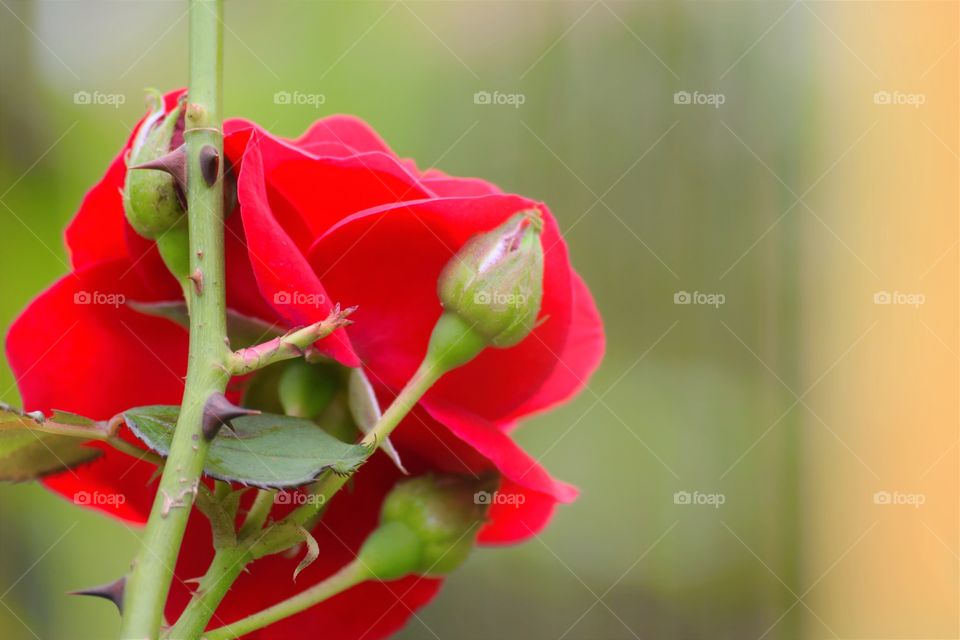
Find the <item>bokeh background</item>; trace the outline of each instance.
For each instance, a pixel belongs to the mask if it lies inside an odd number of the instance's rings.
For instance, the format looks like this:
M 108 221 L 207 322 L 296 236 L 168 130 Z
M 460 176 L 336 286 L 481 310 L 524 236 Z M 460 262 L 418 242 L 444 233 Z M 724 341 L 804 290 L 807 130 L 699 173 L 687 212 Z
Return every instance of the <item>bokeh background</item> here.
M 324 114 L 347 111 L 368 119 L 399 153 L 456 174 L 480 176 L 550 204 L 606 320 L 610 347 L 602 367 L 576 402 L 529 422 L 518 438 L 556 475 L 582 487 L 581 500 L 561 509 L 544 535 L 519 547 L 479 550 L 432 605 L 409 623 L 401 638 L 647 639 L 956 638 L 960 635 L 958 533 L 958 72 L 960 21 L 957 2 L 316 2 L 227 0 L 225 103 L 228 115 L 244 115 L 290 137 Z M 87 2 L 1 0 L 0 15 L 0 326 L 5 328 L 29 299 L 67 270 L 61 231 L 143 111 L 142 87 L 174 88 L 186 81 L 186 5 L 180 1 Z M 64 596 L 65 591 L 111 580 L 124 571 L 137 548 L 137 532 L 29 486 L 1 486 L 0 491 L 0 638 L 106 639 L 119 628 L 111 604 Z M 0 400 L 17 403 L 15 382 L 2 362 Z M 676 492 L 708 497 L 723 504 L 685 504 Z M 97 375 L 95 363 L 77 363 L 76 376 Z

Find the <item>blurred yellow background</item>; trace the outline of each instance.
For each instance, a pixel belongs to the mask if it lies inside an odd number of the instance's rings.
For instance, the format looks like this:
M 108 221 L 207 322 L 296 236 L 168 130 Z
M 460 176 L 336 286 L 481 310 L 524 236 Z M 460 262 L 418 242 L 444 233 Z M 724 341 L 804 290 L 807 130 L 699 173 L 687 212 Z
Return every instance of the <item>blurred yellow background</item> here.
M 960 17 L 957 2 L 316 2 L 228 0 L 225 108 L 287 136 L 297 135 L 319 116 L 352 112 L 369 120 L 400 154 L 456 174 L 481 176 L 550 205 L 606 320 L 610 349 L 601 369 L 577 401 L 527 424 L 518 437 L 555 475 L 582 487 L 581 500 L 561 509 L 544 535 L 519 547 L 478 550 L 437 600 L 410 623 L 402 638 L 646 639 L 953 638 L 960 636 L 958 248 Z M 82 2 L 2 0 L 0 12 L 0 327 L 67 268 L 60 234 L 86 189 L 97 180 L 143 111 L 142 87 L 174 88 L 186 81 L 186 5 L 178 1 Z M 1 486 L 0 491 L 0 638 L 99 640 L 114 636 L 119 621 L 108 603 L 68 597 L 66 591 L 112 580 L 127 569 L 139 531 L 82 510 L 33 486 Z M 0 401 L 18 402 L 15 383 L 5 365 L 0 376 Z M 96 362 L 79 364 L 76 375 L 96 376 Z

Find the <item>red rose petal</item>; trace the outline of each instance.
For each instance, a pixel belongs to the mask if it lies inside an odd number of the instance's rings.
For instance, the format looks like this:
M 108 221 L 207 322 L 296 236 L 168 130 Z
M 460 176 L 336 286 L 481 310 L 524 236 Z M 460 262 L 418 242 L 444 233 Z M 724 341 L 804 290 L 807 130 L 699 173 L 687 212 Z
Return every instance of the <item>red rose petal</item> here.
M 503 193 L 501 189 L 494 184 L 478 178 L 466 178 L 450 176 L 441 171 L 434 169 L 430 169 L 423 173 L 421 182 L 439 196 L 443 197 L 492 195 Z
M 349 115 L 333 115 L 317 121 L 299 138 L 293 141 L 294 146 L 315 154 L 333 152 L 339 147 L 342 152 L 335 155 L 344 156 L 367 152 L 382 152 L 389 155 L 395 155 L 385 141 L 362 119 Z
M 274 311 L 293 325 L 303 326 L 326 319 L 333 307 L 331 300 L 313 271 L 295 244 L 274 217 L 266 193 L 266 186 L 263 176 L 263 162 L 256 139 L 249 144 L 238 181 L 238 193 L 248 256 L 261 294 Z M 356 366 L 359 362 L 344 331 L 339 330 L 316 344 L 319 350 L 348 366 Z M 337 298 L 346 306 L 353 305 L 353 300 Z
M 429 408 L 434 400 L 494 422 L 509 416 L 528 399 L 550 375 L 565 344 L 571 317 L 571 272 L 564 244 L 551 215 L 540 205 L 514 195 L 499 195 L 476 198 L 444 198 L 380 207 L 350 217 L 324 235 L 309 252 L 310 261 L 330 295 L 360 306 L 348 331 L 356 351 L 379 380 L 397 390 L 407 382 L 424 355 L 430 333 L 442 310 L 435 290 L 441 269 L 471 236 L 492 229 L 518 211 L 537 206 L 544 212 L 543 242 L 546 247 L 542 323 L 526 340 L 509 349 L 487 349 L 474 361 L 444 376 L 423 400 Z
M 131 407 L 149 404 L 178 404 L 182 394 L 182 377 L 186 371 L 187 333 L 171 321 L 139 314 L 126 305 L 81 303 L 95 295 L 123 295 L 128 300 L 148 301 L 154 299 L 129 272 L 130 265 L 125 260 L 95 265 L 64 277 L 36 299 L 14 322 L 6 339 L 7 357 L 20 389 L 24 407 L 29 410 L 67 410 L 95 419 L 107 419 Z M 106 453 L 93 463 L 45 479 L 48 486 L 69 498 L 82 491 L 125 496 L 122 504 L 102 503 L 89 505 L 129 520 L 142 521 L 149 512 L 154 490 L 146 485 L 155 468 L 105 446 Z
M 123 151 L 112 161 L 104 177 L 84 196 L 79 211 L 67 228 L 65 234 L 66 243 L 70 254 L 71 264 L 77 269 L 102 261 L 122 258 L 126 257 L 125 230 L 126 225 L 120 192 L 123 188 L 126 172 L 124 157 L 129 146 L 125 146 Z
M 305 227 L 308 231 L 306 248 L 334 224 L 359 211 L 386 204 L 429 197 L 434 194 L 421 185 L 417 177 L 406 170 L 393 156 L 380 152 L 366 152 L 344 157 L 320 157 L 307 153 L 271 136 L 258 136 L 270 202 L 288 203 L 303 222 L 292 229 L 286 224 L 288 218 L 277 218 L 293 237 Z
M 543 530 L 553 515 L 557 502 L 554 497 L 531 490 L 508 479 L 503 479 L 488 512 L 488 522 L 479 533 L 478 542 L 485 545 L 510 544 L 526 540 Z
M 573 293 L 573 315 L 567 340 L 562 350 L 558 352 L 558 365 L 532 398 L 526 402 L 511 415 L 511 420 L 517 420 L 546 410 L 569 399 L 584 388 L 601 361 L 605 350 L 605 338 L 601 317 L 591 294 L 580 276 L 573 271 L 572 275 Z
M 533 458 L 519 447 L 510 436 L 494 424 L 465 412 L 459 407 L 446 408 L 435 403 L 426 407 L 430 414 L 487 459 L 503 476 L 517 485 L 551 496 L 558 501 L 566 503 L 574 501 L 578 492 L 575 487 L 556 480 Z

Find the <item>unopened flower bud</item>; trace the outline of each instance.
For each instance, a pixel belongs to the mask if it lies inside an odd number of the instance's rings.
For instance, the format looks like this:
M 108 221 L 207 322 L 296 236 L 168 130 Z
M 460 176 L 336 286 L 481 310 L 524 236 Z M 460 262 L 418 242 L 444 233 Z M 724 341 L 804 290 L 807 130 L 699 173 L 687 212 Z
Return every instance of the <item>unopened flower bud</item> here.
M 141 236 L 155 240 L 161 237 L 177 225 L 185 223 L 184 181 L 185 153 L 179 144 L 173 148 L 175 134 L 182 125 L 182 104 L 178 104 L 170 112 L 165 112 L 162 98 L 155 96 L 154 110 L 145 120 L 135 139 L 127 160 L 128 169 L 123 194 L 125 213 L 130 224 Z
M 327 408 L 337 391 L 339 382 L 336 369 L 328 366 L 308 364 L 304 359 L 295 359 L 287 365 L 280 377 L 277 390 L 284 411 L 287 415 L 314 420 Z
M 511 347 L 526 338 L 535 326 L 541 305 L 544 258 L 540 235 L 543 223 L 539 211 L 534 209 L 517 213 L 497 228 L 471 238 L 450 261 L 441 273 L 438 284 L 438 294 L 445 309 L 457 315 L 492 347 Z
M 494 489 L 495 479 L 486 475 L 479 480 L 468 476 L 427 474 L 398 483 L 387 496 L 382 507 L 380 527 L 368 537 L 361 549 L 359 558 L 375 579 L 392 580 L 409 574 L 430 575 L 445 575 L 464 563 L 475 544 L 478 531 L 486 515 L 487 501 L 475 499 L 479 492 Z

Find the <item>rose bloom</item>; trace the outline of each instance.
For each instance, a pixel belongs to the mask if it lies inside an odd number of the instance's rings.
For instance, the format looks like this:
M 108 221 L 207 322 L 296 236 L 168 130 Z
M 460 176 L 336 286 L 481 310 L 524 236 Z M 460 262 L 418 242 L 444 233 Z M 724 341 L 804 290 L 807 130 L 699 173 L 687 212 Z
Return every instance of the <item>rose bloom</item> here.
M 407 469 L 415 475 L 429 471 L 471 474 L 494 470 L 500 474 L 500 492 L 511 499 L 492 505 L 478 541 L 487 545 L 519 542 L 544 528 L 557 503 L 573 500 L 576 490 L 556 480 L 514 442 L 509 434 L 518 421 L 566 400 L 582 388 L 600 360 L 604 346 L 603 328 L 591 295 L 570 264 L 566 245 L 545 205 L 510 193 L 480 179 L 451 177 L 437 170 L 420 171 L 412 161 L 400 158 L 361 119 L 333 115 L 317 122 L 297 140 L 283 140 L 244 120 L 225 122 L 225 153 L 237 179 L 238 205 L 226 220 L 227 308 L 286 330 L 325 319 L 335 302 L 357 306 L 352 325 L 315 344 L 319 352 L 345 367 L 363 367 L 384 407 L 410 378 L 425 353 L 429 335 L 442 310 L 436 291 L 440 270 L 470 237 L 496 227 L 518 211 L 536 208 L 542 213 L 545 265 L 540 323 L 530 336 L 510 349 L 488 348 L 472 362 L 442 377 L 391 437 Z M 121 197 L 130 141 L 91 190 L 65 233 L 73 270 L 32 302 L 11 327 L 5 347 L 27 410 L 65 410 L 104 420 L 133 406 L 180 403 L 187 360 L 188 332 L 174 321 L 137 311 L 135 304 L 182 300 L 181 288 L 162 263 L 154 243 L 137 235 L 125 220 Z M 292 582 L 298 558 L 280 554 L 257 560 L 237 581 L 212 619 L 211 629 L 252 613 L 318 582 L 351 560 L 367 534 L 375 528 L 383 497 L 403 474 L 380 452 L 355 475 L 352 486 L 334 497 L 313 533 L 321 550 L 320 558 Z M 249 636 L 264 639 L 313 638 L 318 631 L 338 640 L 383 638 L 393 632 L 438 592 L 441 579 L 412 576 L 388 583 L 368 582 Z M 90 506 L 132 523 L 145 523 L 156 492 L 155 466 L 95 442 L 105 452 L 92 463 L 44 478 L 46 486 L 69 499 L 82 490 L 124 497 Z M 196 513 L 191 517 L 165 614 L 174 621 L 192 594 L 184 581 L 203 575 L 213 554 L 208 523 Z M 227 394 L 238 401 L 252 377 L 232 380 Z M 115 294 L 124 304 L 96 304 L 102 294 Z M 165 109 L 172 110 L 182 91 L 165 96 Z M 272 517 L 279 518 L 293 507 L 277 504 Z

